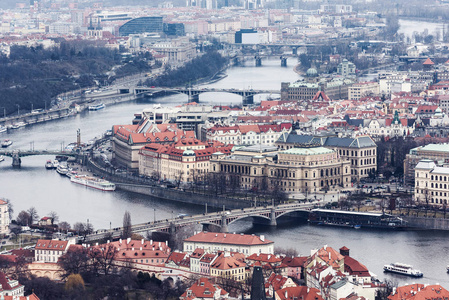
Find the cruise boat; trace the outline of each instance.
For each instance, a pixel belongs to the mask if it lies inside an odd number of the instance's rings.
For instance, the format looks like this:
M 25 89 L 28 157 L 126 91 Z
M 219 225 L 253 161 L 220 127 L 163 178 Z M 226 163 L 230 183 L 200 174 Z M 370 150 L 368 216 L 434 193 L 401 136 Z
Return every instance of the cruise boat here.
M 5 148 L 10 146 L 10 144 L 11 146 L 13 142 L 11 140 L 7 139 L 5 139 L 2 144 L 2 147 Z
M 414 269 L 411 265 L 407 265 L 402 263 L 393 263 L 388 265 L 384 265 L 384 272 L 390 272 L 409 276 L 416 277 L 421 277 L 424 275 L 423 274 L 420 270 Z
M 89 106 L 88 108 L 90 111 L 94 111 L 99 110 L 105 108 L 105 105 L 103 103 L 99 103 L 99 104 Z
M 79 184 L 104 191 L 114 191 L 116 187 L 115 184 L 105 180 L 85 175 L 73 175 L 70 180 L 75 183 Z
M 68 169 L 67 165 L 63 164 L 59 164 L 57 168 L 56 167 L 56 172 L 60 174 L 61 175 L 66 175 L 69 171 L 69 167 Z

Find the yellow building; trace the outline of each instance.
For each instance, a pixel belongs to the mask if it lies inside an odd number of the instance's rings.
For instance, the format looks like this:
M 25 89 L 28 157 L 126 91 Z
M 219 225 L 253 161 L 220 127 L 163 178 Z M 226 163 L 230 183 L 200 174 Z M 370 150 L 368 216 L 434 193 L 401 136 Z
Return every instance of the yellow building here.
M 378 95 L 379 93 L 379 84 L 376 82 L 359 82 L 361 83 L 356 83 L 349 87 L 348 90 L 348 96 L 349 100 L 358 100 L 366 96 L 373 95 Z
M 273 147 L 251 146 L 235 150 L 233 154 L 229 156 L 225 156 L 221 154 L 214 154 L 211 163 L 211 172 L 239 176 L 240 185 L 242 189 L 264 190 L 264 189 L 273 190 L 277 189 L 289 193 L 307 193 L 332 190 L 339 190 L 351 186 L 351 170 L 350 161 L 341 158 L 339 154 L 334 150 L 323 147 L 293 148 L 281 151 Z

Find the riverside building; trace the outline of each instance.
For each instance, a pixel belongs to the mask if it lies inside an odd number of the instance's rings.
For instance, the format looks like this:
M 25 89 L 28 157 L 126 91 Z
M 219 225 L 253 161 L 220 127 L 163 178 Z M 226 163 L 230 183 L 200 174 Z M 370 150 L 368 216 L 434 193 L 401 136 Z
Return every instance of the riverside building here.
M 332 190 L 337 191 L 349 187 L 351 183 L 351 168 L 350 161 L 340 157 L 337 151 L 323 147 L 292 148 L 287 150 L 280 151 L 273 147 L 255 145 L 234 150 L 232 155 L 226 156 L 221 153 L 214 153 L 211 160 L 210 172 L 239 177 L 240 187 L 244 189 L 261 190 L 280 190 L 289 194 L 306 194 Z

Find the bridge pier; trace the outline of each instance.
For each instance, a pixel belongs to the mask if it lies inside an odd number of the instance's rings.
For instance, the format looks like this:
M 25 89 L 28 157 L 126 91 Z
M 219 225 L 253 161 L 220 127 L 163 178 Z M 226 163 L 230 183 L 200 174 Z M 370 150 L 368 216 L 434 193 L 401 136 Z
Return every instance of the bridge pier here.
M 295 47 L 292 47 L 292 53 L 293 55 L 297 55 L 297 49 L 299 48 Z
M 20 152 L 14 152 L 12 156 L 12 166 L 15 167 L 20 167 L 21 165 L 21 159 L 19 153 Z
M 262 66 L 262 58 L 259 56 L 255 56 L 255 66 L 258 67 Z
M 222 218 L 221 223 L 221 227 L 220 232 L 224 233 L 228 233 L 228 228 L 227 219 L 225 215 L 223 215 Z
M 276 209 L 272 208 L 270 214 L 270 226 L 277 226 L 276 215 L 275 210 Z
M 280 57 L 281 63 L 281 67 L 287 67 L 287 58 L 285 57 L 280 56 L 282 57 Z
M 169 229 L 169 233 L 172 234 L 176 232 L 176 227 L 174 223 L 172 222 L 171 221 Z
M 246 95 L 242 96 L 243 100 L 242 101 L 242 105 L 245 106 L 254 104 L 254 96 L 252 95 Z
M 199 94 L 189 94 L 188 97 L 188 103 L 192 103 L 193 102 L 198 103 L 199 101 Z

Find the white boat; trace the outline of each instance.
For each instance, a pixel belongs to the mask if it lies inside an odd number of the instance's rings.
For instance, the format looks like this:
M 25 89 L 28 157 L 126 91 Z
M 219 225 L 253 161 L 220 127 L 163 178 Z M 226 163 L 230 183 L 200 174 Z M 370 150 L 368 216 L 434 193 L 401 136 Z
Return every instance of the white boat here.
M 116 187 L 114 183 L 109 182 L 109 181 L 85 175 L 75 175 L 71 177 L 71 181 L 78 184 L 97 189 L 104 191 L 114 191 Z
M 59 161 L 57 160 L 53 160 L 52 162 L 54 170 L 55 168 L 56 170 L 59 165 Z
M 0 155 L 0 162 L 4 161 L 5 160 L 4 156 Z
M 416 277 L 422 277 L 423 273 L 419 270 L 415 269 L 410 265 L 405 264 L 401 263 L 393 263 L 388 265 L 384 265 L 384 272 L 390 272 L 409 276 Z
M 46 165 L 45 163 L 45 168 L 48 169 L 53 169 L 53 167 L 54 169 L 53 164 L 51 160 L 47 160 Z
M 10 146 L 10 144 L 11 146 L 13 142 L 11 140 L 7 139 L 5 139 L 2 144 L 2 147 L 5 148 Z
M 13 129 L 17 129 L 25 126 L 27 124 L 24 122 L 19 122 L 14 124 L 10 127 Z
M 105 105 L 103 103 L 99 103 L 99 104 L 89 106 L 88 108 L 90 111 L 94 111 L 99 110 L 105 108 Z
M 61 164 L 60 163 L 56 169 L 56 173 L 57 172 L 62 175 L 66 175 L 69 171 L 68 167 L 66 166 L 68 165 Z
M 5 132 L 7 131 L 7 127 L 2 125 L 0 125 L 0 133 Z

